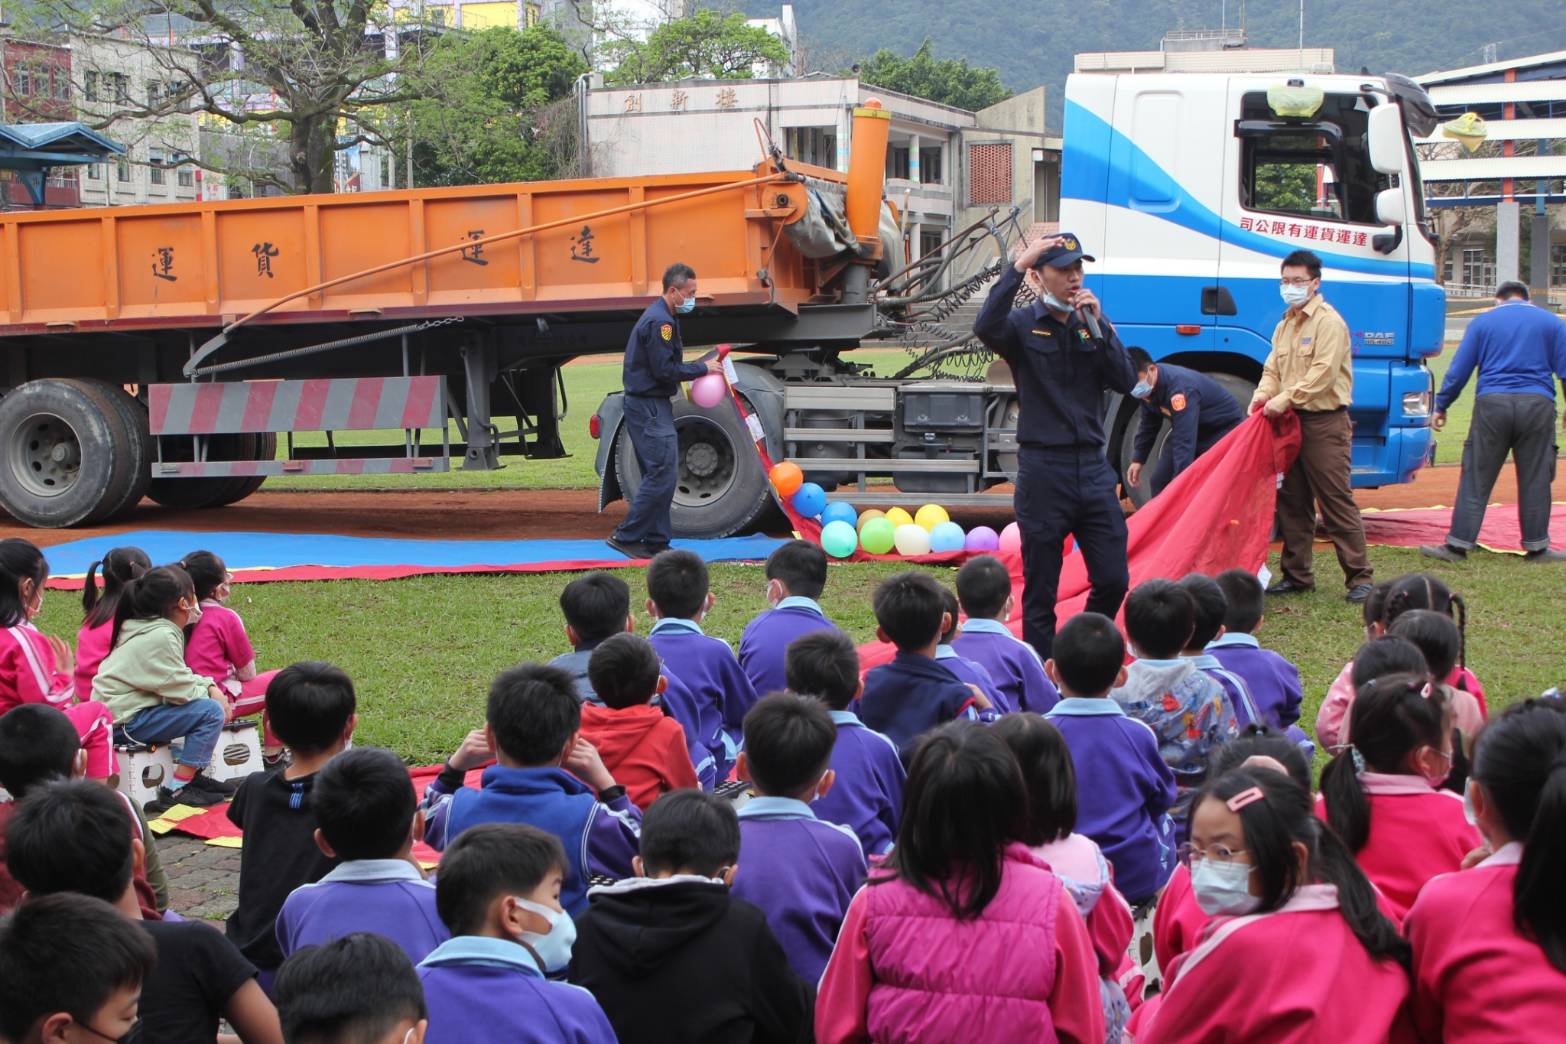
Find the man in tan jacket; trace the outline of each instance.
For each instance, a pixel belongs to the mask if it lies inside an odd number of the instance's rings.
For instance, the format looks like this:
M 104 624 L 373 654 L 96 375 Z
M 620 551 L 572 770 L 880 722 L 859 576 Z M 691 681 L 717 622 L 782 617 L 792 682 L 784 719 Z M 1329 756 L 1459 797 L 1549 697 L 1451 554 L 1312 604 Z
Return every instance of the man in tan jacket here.
M 1271 350 L 1249 410 L 1277 418 L 1292 409 L 1300 419 L 1302 439 L 1298 458 L 1286 476 L 1277 496 L 1277 515 L 1282 534 L 1281 578 L 1267 590 L 1269 594 L 1286 594 L 1314 590 L 1313 549 L 1318 507 L 1323 527 L 1335 546 L 1345 577 L 1348 602 L 1363 602 L 1371 592 L 1373 572 L 1368 560 L 1362 519 L 1350 489 L 1352 429 L 1347 410 L 1352 398 L 1352 354 L 1348 328 L 1339 314 L 1320 295 L 1321 261 L 1315 254 L 1301 249 L 1288 255 L 1282 262 L 1280 292 L 1288 308 L 1274 331 Z

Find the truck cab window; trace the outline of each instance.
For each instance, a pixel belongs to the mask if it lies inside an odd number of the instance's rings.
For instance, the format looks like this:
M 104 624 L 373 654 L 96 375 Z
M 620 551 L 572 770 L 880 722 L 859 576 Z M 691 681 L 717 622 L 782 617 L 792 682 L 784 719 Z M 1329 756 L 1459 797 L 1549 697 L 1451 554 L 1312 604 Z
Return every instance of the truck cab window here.
M 1370 164 L 1367 142 L 1368 103 L 1358 95 L 1327 94 L 1319 111 L 1310 119 L 1278 119 L 1270 110 L 1264 92 L 1252 92 L 1245 95 L 1236 131 L 1242 139 L 1241 202 L 1247 209 L 1323 220 L 1375 225 L 1375 193 L 1391 185 L 1390 177 L 1376 173 Z

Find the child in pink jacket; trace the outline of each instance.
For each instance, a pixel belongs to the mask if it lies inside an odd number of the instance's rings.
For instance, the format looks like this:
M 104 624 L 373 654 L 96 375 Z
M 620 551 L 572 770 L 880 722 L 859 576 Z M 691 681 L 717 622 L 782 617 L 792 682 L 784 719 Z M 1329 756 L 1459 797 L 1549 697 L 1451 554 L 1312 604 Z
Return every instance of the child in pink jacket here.
M 1015 756 L 989 728 L 959 721 L 930 731 L 919 744 L 909 767 L 902 820 L 895 848 L 852 900 L 819 988 L 815 1016 L 816 1037 L 823 1044 L 848 1041 L 936 1042 L 995 1040 L 1048 1040 L 1103 1044 L 1105 1031 L 1098 966 L 1091 937 L 1071 893 L 1041 859 L 1015 839 L 1028 809 L 1025 784 Z
M 222 559 L 210 551 L 196 551 L 187 555 L 180 564 L 191 576 L 202 613 L 188 632 L 185 659 L 192 671 L 208 678 L 227 693 L 233 704 L 233 716 L 242 717 L 264 712 L 267 686 L 278 670 L 257 673 L 255 655 L 241 617 L 223 604 L 231 593 L 231 577 Z M 267 726 L 264 730 L 263 757 L 268 764 L 275 764 L 282 752 L 282 746 Z

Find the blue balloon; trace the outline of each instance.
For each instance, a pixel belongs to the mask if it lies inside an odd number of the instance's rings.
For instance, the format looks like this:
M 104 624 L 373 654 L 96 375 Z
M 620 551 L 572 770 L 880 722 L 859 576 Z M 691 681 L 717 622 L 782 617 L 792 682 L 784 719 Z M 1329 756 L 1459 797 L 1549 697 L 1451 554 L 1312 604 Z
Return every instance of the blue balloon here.
M 826 505 L 825 493 L 821 485 L 811 482 L 806 482 L 801 485 L 792 498 L 792 507 L 798 514 L 807 518 L 813 518 L 821 514 Z
M 959 524 L 950 521 L 946 521 L 937 524 L 930 532 L 931 548 L 932 553 L 959 551 L 964 548 L 965 540 L 965 533 Z
M 858 517 L 857 511 L 849 503 L 842 501 L 837 501 L 828 504 L 822 513 L 821 518 L 823 525 L 829 524 L 834 521 L 843 521 L 852 526 L 856 525 Z

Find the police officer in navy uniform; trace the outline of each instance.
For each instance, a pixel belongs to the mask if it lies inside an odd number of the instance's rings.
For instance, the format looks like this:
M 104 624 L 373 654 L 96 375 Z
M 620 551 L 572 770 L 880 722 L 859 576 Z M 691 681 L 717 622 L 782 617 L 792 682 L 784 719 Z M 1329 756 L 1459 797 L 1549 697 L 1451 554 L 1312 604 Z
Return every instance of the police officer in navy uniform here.
M 646 309 L 634 327 L 627 344 L 622 370 L 624 423 L 643 478 L 625 518 L 607 543 L 632 558 L 648 558 L 668 548 L 672 537 L 671 505 L 678 478 L 678 444 L 671 401 L 681 383 L 722 369 L 719 361 L 685 363 L 678 316 L 694 311 L 698 286 L 693 268 L 676 262 L 663 273 L 663 294 Z
M 1158 494 L 1180 473 L 1242 421 L 1244 415 L 1240 404 L 1212 378 L 1181 366 L 1155 363 L 1144 350 L 1134 346 L 1128 350 L 1139 380 L 1130 393 L 1142 403 L 1141 423 L 1134 444 L 1131 464 L 1126 474 L 1127 486 L 1137 486 L 1163 420 L 1170 421 L 1170 433 L 1151 480 L 1153 496 Z
M 1128 395 L 1137 380 L 1129 357 L 1092 292 L 1083 287 L 1083 260 L 1090 260 L 1075 236 L 1063 233 L 1031 244 L 997 280 L 975 321 L 974 333 L 1011 367 L 1020 402 L 1019 463 L 1015 499 L 1025 573 L 1023 636 L 1046 660 L 1050 656 L 1056 623 L 1055 606 L 1065 537 L 1073 534 L 1085 560 L 1092 587 L 1085 609 L 1114 618 L 1129 587 L 1126 523 L 1116 490 L 1117 476 L 1106 459 L 1102 417 L 1104 388 Z M 1025 278 L 1039 299 L 1032 307 L 1013 309 L 1014 296 Z

